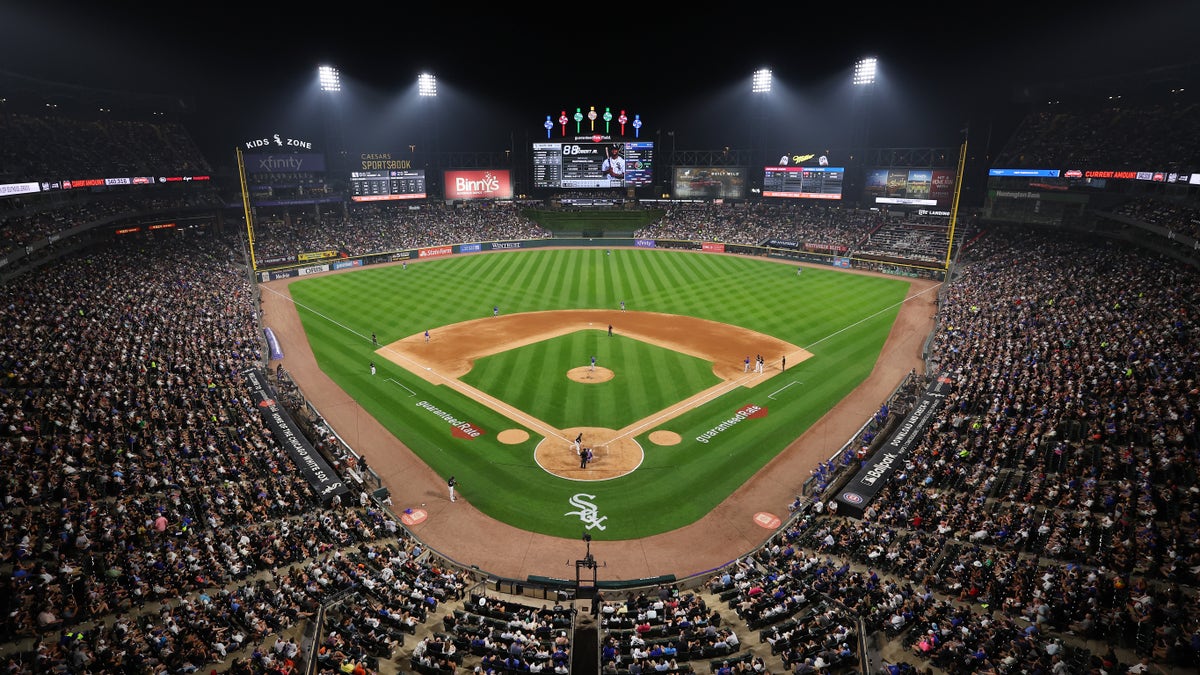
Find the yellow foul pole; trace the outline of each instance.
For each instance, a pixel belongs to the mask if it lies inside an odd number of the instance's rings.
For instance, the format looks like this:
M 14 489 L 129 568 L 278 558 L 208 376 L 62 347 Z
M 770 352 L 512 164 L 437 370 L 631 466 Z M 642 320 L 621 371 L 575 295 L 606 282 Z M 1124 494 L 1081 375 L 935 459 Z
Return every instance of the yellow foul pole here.
M 247 229 L 250 258 L 252 271 L 257 271 L 257 263 L 254 248 L 255 241 L 248 187 L 246 177 L 243 154 L 240 148 L 236 148 L 237 163 L 245 220 Z
M 960 198 L 962 188 L 965 165 L 967 153 L 967 139 L 964 137 L 960 150 L 957 169 L 956 178 L 949 223 L 948 242 L 945 262 L 944 266 L 946 270 L 950 270 L 951 258 L 954 242 L 954 237 Z

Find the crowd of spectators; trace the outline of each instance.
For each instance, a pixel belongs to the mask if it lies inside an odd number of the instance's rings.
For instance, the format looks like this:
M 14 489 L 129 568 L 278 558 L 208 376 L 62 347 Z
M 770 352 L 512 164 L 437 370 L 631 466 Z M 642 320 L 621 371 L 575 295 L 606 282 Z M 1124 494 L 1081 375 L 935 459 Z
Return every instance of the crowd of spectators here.
M 1010 168 L 1159 171 L 1193 171 L 1198 168 L 1192 163 L 1200 154 L 1200 122 L 1197 113 L 1199 104 L 1191 100 L 1179 99 L 1174 101 L 1137 103 L 1122 100 L 1103 106 L 1070 107 L 1060 106 L 1037 111 L 1025 117 L 996 157 L 992 166 Z
M 848 207 L 831 207 L 824 204 L 747 202 L 723 204 L 703 203 L 673 203 L 658 222 L 638 230 L 633 235 L 638 238 L 670 239 L 692 241 L 708 241 L 734 244 L 763 245 L 770 239 L 833 247 L 843 250 L 851 250 L 872 231 L 883 224 L 884 216 L 878 211 Z
M 924 263 L 936 263 L 945 259 L 948 249 L 949 234 L 948 223 L 944 222 L 934 225 L 916 225 L 902 221 L 895 221 L 886 223 L 868 234 L 854 252 L 865 257 L 893 258 Z
M 498 201 L 455 206 L 427 203 L 415 209 L 402 205 L 374 203 L 348 206 L 344 214 L 337 211 L 322 213 L 319 218 L 313 211 L 291 212 L 259 219 L 256 223 L 255 255 L 260 258 L 289 257 L 305 252 L 336 251 L 352 256 L 449 244 L 550 238 L 553 234 L 521 214 L 521 206 L 511 202 Z
M 90 225 L 97 226 L 125 218 L 134 219 L 158 212 L 166 213 L 197 209 L 211 209 L 219 204 L 214 192 L 207 191 L 190 191 L 179 194 L 155 193 L 154 197 L 124 193 L 112 193 L 99 198 L 92 196 L 49 198 L 34 196 L 24 199 L 17 197 L 0 200 L 5 209 L 0 212 L 0 258 L 36 243 L 50 241 L 75 229 Z
M 627 672 L 633 675 L 654 672 L 676 672 L 693 670 L 688 661 L 720 659 L 741 651 L 740 639 L 733 628 L 724 623 L 719 610 L 709 607 L 703 597 L 694 593 L 680 593 L 677 588 L 660 585 L 652 596 L 642 592 L 630 595 L 625 601 L 601 600 L 599 607 L 604 638 L 601 650 L 601 665 L 616 673 Z
M 561 605 L 537 607 L 513 601 L 506 601 L 483 593 L 472 597 L 463 607 L 443 616 L 443 624 L 448 633 L 440 640 L 447 646 L 434 649 L 437 653 L 467 654 L 480 659 L 473 671 L 481 674 L 554 672 L 558 675 L 569 672 L 572 657 L 573 611 Z M 414 669 L 434 675 L 438 671 L 453 670 L 452 662 L 461 665 L 462 659 L 446 659 L 440 664 L 432 659 L 423 659 L 425 650 L 419 644 L 412 657 Z M 442 636 L 434 634 L 431 638 L 434 643 Z
M 211 175 L 210 166 L 184 126 L 178 122 L 73 116 L 65 114 L 34 114 L 0 111 L 0 133 L 6 141 L 0 149 L 0 183 L 33 181 L 56 181 L 95 178 L 179 176 Z
M 255 256 L 260 259 L 287 259 L 306 252 L 333 251 L 352 256 L 456 243 L 549 238 L 553 234 L 521 214 L 522 207 L 509 201 L 453 206 L 425 204 L 415 209 L 402 205 L 372 203 L 349 206 L 344 214 L 335 209 L 292 211 L 260 216 L 255 225 Z M 867 245 L 872 252 L 898 259 L 926 261 L 945 257 L 946 223 L 935 226 L 888 217 L 876 211 L 819 204 L 704 204 L 674 203 L 656 223 L 633 232 L 633 237 L 665 240 L 708 241 L 759 246 L 772 241 L 793 242 L 816 251 L 846 253 Z M 885 227 L 901 234 L 872 240 L 872 234 Z M 914 248 L 913 237 L 921 238 L 921 245 Z M 925 242 L 931 235 L 939 244 Z
M 1027 231 L 992 232 L 972 253 L 941 302 L 932 356 L 935 373 L 952 379 L 955 385 L 925 435 L 859 521 L 810 512 L 762 552 L 756 564 L 777 578 L 803 570 L 808 587 L 842 576 L 822 591 L 849 606 L 872 627 L 913 637 L 916 656 L 947 670 L 1006 669 L 1014 663 L 1052 668 L 1063 659 L 1112 672 L 1112 656 L 1055 650 L 1064 639 L 1106 640 L 1164 667 L 1193 667 L 1200 662 L 1200 530 L 1200 486 L 1194 476 L 1200 437 L 1197 425 L 1199 336 L 1193 319 L 1200 285 L 1196 270 L 1109 244 Z M 876 594 L 867 604 L 844 597 L 848 588 Z
M 152 246 L 120 243 L 73 257 L 0 288 L 0 373 L 0 452 L 8 468 L 0 485 L 0 558 L 8 571 L 0 626 L 5 642 L 38 641 L 15 672 L 56 668 L 105 672 L 145 668 L 179 673 L 221 660 L 238 645 L 252 645 L 304 618 L 334 593 L 353 589 L 404 621 L 447 597 L 461 598 L 468 574 L 436 567 L 385 512 L 368 506 L 324 506 L 263 423 L 242 381 L 242 373 L 263 364 L 257 299 L 229 243 L 196 238 L 165 238 Z
M 1200 239 L 1200 209 L 1189 203 L 1174 202 L 1150 197 L 1138 197 L 1124 201 L 1110 211 L 1111 213 L 1133 219 L 1135 221 L 1165 228 L 1172 233 L 1189 237 L 1194 240 Z

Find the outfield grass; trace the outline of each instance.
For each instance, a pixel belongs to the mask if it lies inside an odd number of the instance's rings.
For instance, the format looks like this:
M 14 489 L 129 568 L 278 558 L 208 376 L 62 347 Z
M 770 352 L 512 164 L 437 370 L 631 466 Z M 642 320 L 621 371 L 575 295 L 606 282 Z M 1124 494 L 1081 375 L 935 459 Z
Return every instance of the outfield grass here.
M 793 266 L 750 258 L 677 251 L 617 249 L 608 257 L 603 249 L 521 251 L 472 255 L 296 280 L 290 287 L 320 368 L 440 474 L 457 476 L 462 494 L 485 514 L 524 529 L 555 536 L 578 538 L 583 526 L 570 500 L 582 492 L 596 506 L 606 528 L 589 531 L 595 539 L 634 539 L 678 528 L 706 514 L 866 378 L 872 369 L 909 286 L 906 280 L 850 274 L 832 269 L 809 268 L 798 277 Z M 615 309 L 623 299 L 630 310 L 681 314 L 742 326 L 799 345 L 815 355 L 753 389 L 738 388 L 666 423 L 663 428 L 681 434 L 682 444 L 658 447 L 639 435 L 647 458 L 635 473 L 605 482 L 577 482 L 548 475 L 533 462 L 536 434 L 527 442 L 510 446 L 496 441 L 496 432 L 518 426 L 503 416 L 444 387 L 429 384 L 387 361 L 376 361 L 379 373 L 371 378 L 366 364 L 373 359 L 372 330 L 383 344 L 430 329 L 490 315 L 494 304 L 506 313 L 566 309 Z M 455 438 L 444 420 L 416 404 L 425 401 L 486 431 L 482 439 Z M 524 355 L 502 355 L 469 376 L 493 388 L 504 378 L 499 373 Z M 749 405 L 762 406 L 768 414 L 738 422 L 703 444 L 696 439 Z M 559 370 L 548 384 L 531 377 L 514 378 L 529 388 L 510 396 L 528 401 L 565 379 Z M 561 426 L 592 426 L 561 411 Z M 650 410 L 630 410 L 636 420 L 663 406 L 649 401 Z M 574 394 L 563 394 L 563 406 L 574 405 Z M 790 383 L 774 400 L 766 396 Z

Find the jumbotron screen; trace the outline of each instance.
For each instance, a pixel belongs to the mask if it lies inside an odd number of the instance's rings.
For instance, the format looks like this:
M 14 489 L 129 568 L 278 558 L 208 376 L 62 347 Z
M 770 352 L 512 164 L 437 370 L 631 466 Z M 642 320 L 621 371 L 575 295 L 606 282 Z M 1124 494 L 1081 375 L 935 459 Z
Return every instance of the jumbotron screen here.
M 906 204 L 911 205 L 949 207 L 952 201 L 955 181 L 955 172 L 948 170 L 914 169 L 892 169 L 880 168 L 867 171 L 863 195 L 877 204 Z
M 534 187 L 556 189 L 587 188 L 616 188 L 649 185 L 653 178 L 654 143 L 649 141 L 615 141 L 601 136 L 587 136 L 572 140 L 537 142 L 533 144 L 532 158 Z
M 678 199 L 743 199 L 746 195 L 746 169 L 742 167 L 674 167 L 672 195 Z

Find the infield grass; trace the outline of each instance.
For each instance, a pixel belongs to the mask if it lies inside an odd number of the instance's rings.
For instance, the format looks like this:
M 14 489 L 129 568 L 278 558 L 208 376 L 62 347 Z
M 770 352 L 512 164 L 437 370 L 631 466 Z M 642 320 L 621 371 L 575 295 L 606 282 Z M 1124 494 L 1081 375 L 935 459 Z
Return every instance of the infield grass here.
M 864 380 L 871 371 L 909 287 L 907 280 L 852 274 L 833 269 L 808 268 L 798 277 L 795 266 L 751 258 L 678 251 L 598 248 L 473 254 L 400 266 L 379 267 L 297 280 L 289 286 L 319 366 L 344 390 L 442 476 L 456 475 L 460 493 L 482 512 L 522 529 L 576 539 L 584 526 L 571 499 L 583 493 L 604 521 L 588 532 L 596 539 L 635 539 L 681 527 L 705 515 Z M 579 482 L 548 475 L 533 460 L 537 434 L 523 444 L 498 443 L 496 433 L 520 425 L 446 387 L 435 386 L 376 356 L 369 337 L 374 330 L 382 345 L 429 329 L 436 339 L 437 327 L 491 315 L 493 305 L 508 313 L 569 309 L 615 309 L 623 299 L 628 309 L 693 316 L 749 328 L 806 348 L 814 356 L 752 389 L 736 388 L 638 437 L 646 456 L 637 472 L 608 481 Z M 587 418 L 590 402 L 561 387 L 571 358 L 547 366 L 549 378 L 503 374 L 530 357 L 517 351 L 483 359 L 469 376 L 498 398 L 533 407 L 542 396 L 562 403 L 545 407 L 545 421 L 562 427 L 619 425 Z M 480 439 L 455 438 L 446 419 L 430 412 L 430 406 L 484 430 Z M 631 399 L 623 403 L 634 421 L 662 408 L 658 394 L 643 401 Z M 659 447 L 648 441 L 648 433 L 660 428 L 681 434 L 683 443 Z M 766 409 L 764 415 L 740 420 L 736 414 L 751 404 Z M 532 351 L 547 363 L 556 344 L 545 344 Z M 691 379 L 694 366 L 685 360 L 671 365 Z M 808 476 L 779 476 L 799 488 Z M 831 453 L 847 439 L 823 439 Z M 704 386 L 700 380 L 678 384 L 684 390 Z M 644 358 L 644 344 L 629 353 L 628 358 Z M 616 343 L 608 359 L 626 358 Z M 372 377 L 367 366 L 373 359 L 379 371 Z
M 462 380 L 482 391 L 560 429 L 585 426 L 619 429 L 644 418 L 648 412 L 662 410 L 722 381 L 713 374 L 711 362 L 619 335 L 610 338 L 603 330 L 584 330 L 476 360 L 473 368 Z M 598 383 L 581 383 L 570 380 L 566 375 L 569 370 L 590 364 L 590 359 L 581 360 L 581 355 L 596 355 L 599 367 L 610 365 L 619 369 L 612 380 Z

